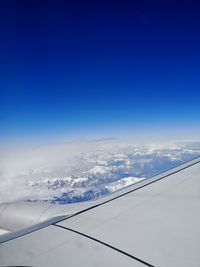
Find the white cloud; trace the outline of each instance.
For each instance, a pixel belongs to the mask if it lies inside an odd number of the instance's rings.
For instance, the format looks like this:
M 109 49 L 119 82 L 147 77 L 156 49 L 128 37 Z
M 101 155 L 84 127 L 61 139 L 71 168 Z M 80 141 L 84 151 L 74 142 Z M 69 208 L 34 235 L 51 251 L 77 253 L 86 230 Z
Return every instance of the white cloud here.
M 48 200 L 54 197 L 59 197 L 66 192 L 70 193 L 72 197 L 86 193 L 90 190 L 99 193 L 103 189 L 108 189 L 107 185 L 110 184 L 110 188 L 114 188 L 118 189 L 137 180 L 136 178 L 147 177 L 159 171 L 166 166 L 173 166 L 173 162 L 177 164 L 200 154 L 200 143 L 192 144 L 189 143 L 161 145 L 142 145 L 137 147 L 130 143 L 110 139 L 106 140 L 83 141 L 79 141 L 63 144 L 44 146 L 33 148 L 18 150 L 5 150 L 0 153 L 0 203 L 25 199 Z M 134 177 L 134 179 L 124 179 L 127 177 Z M 158 165 L 158 158 L 161 160 Z

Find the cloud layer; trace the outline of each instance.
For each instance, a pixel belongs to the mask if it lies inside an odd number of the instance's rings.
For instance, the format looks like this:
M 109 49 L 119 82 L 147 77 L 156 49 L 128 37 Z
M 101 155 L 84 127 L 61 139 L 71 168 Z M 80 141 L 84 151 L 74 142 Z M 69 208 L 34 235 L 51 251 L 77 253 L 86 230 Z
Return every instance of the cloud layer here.
M 149 177 L 166 170 L 193 158 L 200 154 L 200 143 L 188 143 L 161 145 L 144 145 L 136 146 L 130 143 L 109 139 L 102 139 L 90 141 L 84 140 L 64 144 L 45 146 L 35 148 L 11 151 L 2 151 L 0 155 L 0 179 L 1 183 L 0 192 L 0 203 L 20 200 L 39 201 L 46 201 L 56 203 L 68 203 L 92 199 L 114 191 L 145 178 Z

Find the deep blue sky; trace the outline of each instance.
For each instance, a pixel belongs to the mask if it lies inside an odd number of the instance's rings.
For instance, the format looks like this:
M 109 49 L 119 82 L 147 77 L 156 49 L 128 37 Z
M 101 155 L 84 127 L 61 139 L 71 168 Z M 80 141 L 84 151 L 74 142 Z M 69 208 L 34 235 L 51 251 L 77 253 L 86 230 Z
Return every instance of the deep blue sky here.
M 158 131 L 165 132 L 170 129 L 171 133 L 178 131 L 180 137 L 195 138 L 200 133 L 200 8 L 197 1 L 115 1 L 111 2 L 93 1 L 21 1 L 1 0 L 0 5 L 0 54 L 1 58 L 0 73 L 0 142 L 13 138 L 50 140 L 51 141 L 82 137 L 133 135 Z

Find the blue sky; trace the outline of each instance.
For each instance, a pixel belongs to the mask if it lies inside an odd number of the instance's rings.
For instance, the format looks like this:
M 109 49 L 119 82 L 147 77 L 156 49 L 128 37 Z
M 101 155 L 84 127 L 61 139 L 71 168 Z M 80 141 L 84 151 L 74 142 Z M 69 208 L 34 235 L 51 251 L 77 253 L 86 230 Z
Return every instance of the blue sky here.
M 197 1 L 123 1 L 79 1 L 18 1 L 5 1 L 0 2 L 0 34 L 1 38 L 0 47 L 1 62 L 0 69 L 0 143 L 13 139 L 32 140 L 39 142 L 52 142 L 85 137 L 124 136 L 159 135 L 157 134 L 183 139 L 197 139 L 200 134 L 200 37 L 199 33 L 200 27 L 199 7 Z

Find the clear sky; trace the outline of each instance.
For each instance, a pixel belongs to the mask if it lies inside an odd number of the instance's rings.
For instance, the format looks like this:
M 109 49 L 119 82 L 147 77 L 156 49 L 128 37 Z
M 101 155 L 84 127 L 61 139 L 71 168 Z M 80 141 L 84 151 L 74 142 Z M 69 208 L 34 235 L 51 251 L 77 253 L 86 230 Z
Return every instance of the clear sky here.
M 0 142 L 12 139 L 31 139 L 46 142 L 62 141 L 81 137 L 130 136 L 146 134 L 163 133 L 182 138 L 197 138 L 200 132 L 200 7 L 198 1 L 94 1 L 26 1 L 1 0 L 0 5 L 0 55 L 1 59 L 0 70 Z

